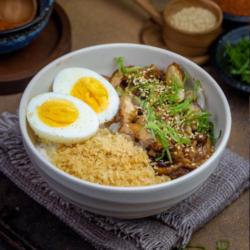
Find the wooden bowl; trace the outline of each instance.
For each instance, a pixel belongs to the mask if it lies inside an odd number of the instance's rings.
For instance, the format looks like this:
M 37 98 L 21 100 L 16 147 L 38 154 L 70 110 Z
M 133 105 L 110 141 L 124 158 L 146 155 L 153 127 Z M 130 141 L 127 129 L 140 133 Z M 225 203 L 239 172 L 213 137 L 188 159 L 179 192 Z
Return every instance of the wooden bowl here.
M 222 12 L 219 6 L 213 2 L 208 0 L 173 0 L 168 2 L 164 10 L 163 15 L 164 22 L 163 29 L 163 38 L 165 43 L 169 49 L 176 52 L 186 56 L 192 57 L 197 56 L 201 56 L 206 54 L 211 43 L 217 38 L 221 31 L 221 27 L 223 16 Z M 169 17 L 182 9 L 188 7 L 201 7 L 210 10 L 214 14 L 216 18 L 216 22 L 215 26 L 211 29 L 204 32 L 195 32 L 183 31 L 178 29 L 174 27 L 170 24 Z

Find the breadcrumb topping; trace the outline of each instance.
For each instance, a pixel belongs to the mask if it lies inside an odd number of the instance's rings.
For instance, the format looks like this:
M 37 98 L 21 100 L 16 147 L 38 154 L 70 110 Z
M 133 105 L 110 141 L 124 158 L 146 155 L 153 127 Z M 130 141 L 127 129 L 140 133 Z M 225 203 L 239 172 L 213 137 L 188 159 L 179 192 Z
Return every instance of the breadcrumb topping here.
M 144 149 L 134 144 L 134 142 L 125 135 L 112 133 L 107 129 L 100 129 L 96 135 L 84 142 L 72 145 L 58 145 L 54 151 L 47 152 L 52 162 L 60 169 L 72 175 L 84 180 L 105 185 L 118 186 L 143 186 L 155 184 L 168 181 L 170 178 L 166 176 L 157 176 L 153 168 L 150 163 L 149 157 Z

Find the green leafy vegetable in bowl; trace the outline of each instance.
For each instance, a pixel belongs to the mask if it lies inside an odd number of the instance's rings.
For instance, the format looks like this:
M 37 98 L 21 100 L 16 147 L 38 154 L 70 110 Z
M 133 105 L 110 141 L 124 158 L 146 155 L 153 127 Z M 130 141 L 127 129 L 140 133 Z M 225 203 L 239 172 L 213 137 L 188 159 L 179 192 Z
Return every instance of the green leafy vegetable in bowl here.
M 225 47 L 225 57 L 229 74 L 233 76 L 234 77 L 238 77 L 241 81 L 245 83 L 250 84 L 250 39 L 246 37 L 241 39 L 238 43 L 234 44 L 228 43 Z

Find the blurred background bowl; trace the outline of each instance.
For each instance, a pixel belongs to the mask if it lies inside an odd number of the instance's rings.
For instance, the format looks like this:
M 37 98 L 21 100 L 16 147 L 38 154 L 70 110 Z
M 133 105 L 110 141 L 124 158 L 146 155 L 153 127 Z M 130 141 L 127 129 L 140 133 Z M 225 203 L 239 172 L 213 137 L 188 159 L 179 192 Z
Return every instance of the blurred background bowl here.
M 238 28 L 231 31 L 222 36 L 218 41 L 214 47 L 212 52 L 213 58 L 212 56 L 212 61 L 213 65 L 217 72 L 219 77 L 227 84 L 232 87 L 238 90 L 249 94 L 250 92 L 250 84 L 245 83 L 234 77 L 229 74 L 227 68 L 225 58 L 225 47 L 228 43 L 235 44 L 241 40 L 243 38 L 248 37 L 250 40 L 250 26 L 245 26 Z
M 228 30 L 231 30 L 239 27 L 245 25 L 250 25 L 250 16 L 239 16 L 224 12 L 223 17 L 224 15 L 223 23 L 223 27 Z
M 219 35 L 221 31 L 221 26 L 223 17 L 222 12 L 218 5 L 212 1 L 204 0 L 173 0 L 168 2 L 166 6 L 163 15 L 164 19 L 163 36 L 164 41 L 168 48 L 173 51 L 181 54 L 188 57 L 194 57 L 201 56 L 205 55 L 208 51 L 209 47 L 212 43 Z M 216 22 L 215 26 L 211 29 L 203 32 L 195 32 L 183 31 L 174 27 L 170 24 L 169 17 L 175 13 L 187 7 L 200 7 L 206 9 L 210 11 L 214 14 L 216 18 Z
M 35 17 L 31 22 L 19 27 L 2 31 L 0 33 L 0 54 L 4 54 L 15 51 L 24 47 L 28 45 L 40 34 L 47 24 L 49 20 L 51 13 L 52 13 L 53 5 L 54 0 L 37 0 L 38 9 Z
M 228 31 L 239 27 L 245 25 L 250 25 L 250 1 L 248 0 L 212 0 L 214 1 L 220 6 L 223 12 L 223 28 L 227 30 Z

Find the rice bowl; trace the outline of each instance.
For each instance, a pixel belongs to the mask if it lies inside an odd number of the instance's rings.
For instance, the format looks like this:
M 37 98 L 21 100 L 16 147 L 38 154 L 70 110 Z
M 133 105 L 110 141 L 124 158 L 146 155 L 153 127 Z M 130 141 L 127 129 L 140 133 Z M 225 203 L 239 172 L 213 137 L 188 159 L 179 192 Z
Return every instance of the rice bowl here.
M 39 72 L 31 81 L 25 91 L 20 104 L 20 125 L 25 147 L 32 161 L 46 181 L 59 193 L 68 200 L 72 201 L 85 209 L 101 214 L 125 218 L 136 218 L 148 216 L 162 211 L 187 197 L 199 187 L 209 176 L 213 171 L 217 165 L 228 140 L 231 127 L 231 115 L 228 103 L 222 91 L 215 81 L 202 69 L 188 60 L 174 53 L 165 50 L 152 47 L 132 44 L 110 44 L 91 47 L 73 52 L 54 61 Z M 163 183 L 144 187 L 111 187 L 80 180 L 58 169 L 54 166 L 37 151 L 27 126 L 25 116 L 25 112 L 28 102 L 34 96 L 49 91 L 54 77 L 58 72 L 67 67 L 78 67 L 83 66 L 94 70 L 103 75 L 109 75 L 116 69 L 112 58 L 118 55 L 123 56 L 130 64 L 143 66 L 143 65 L 153 63 L 161 67 L 169 64 L 174 61 L 182 65 L 190 74 L 196 78 L 201 79 L 202 85 L 207 97 L 208 110 L 213 114 L 213 121 L 215 122 L 217 133 L 221 130 L 223 132 L 215 147 L 215 151 L 211 157 L 197 169 L 188 174 L 170 182 Z M 103 60 L 98 60 L 101 56 Z

